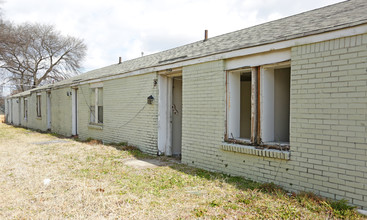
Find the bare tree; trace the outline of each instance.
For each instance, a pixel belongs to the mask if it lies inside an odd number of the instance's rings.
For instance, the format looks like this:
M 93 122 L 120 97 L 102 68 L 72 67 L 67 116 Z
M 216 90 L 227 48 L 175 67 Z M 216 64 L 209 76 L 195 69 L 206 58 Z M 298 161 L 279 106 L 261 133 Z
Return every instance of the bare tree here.
M 2 9 L 0 6 L 0 42 L 4 42 L 5 39 L 3 34 L 4 30 L 3 32 L 4 28 L 4 23 L 2 17 Z M 0 5 L 3 3 L 3 2 L 4 1 L 0 0 Z
M 0 41 L 0 67 L 8 81 L 16 85 L 18 90 L 23 91 L 53 81 L 59 81 L 78 73 L 82 61 L 86 54 L 86 46 L 83 41 L 77 38 L 68 36 L 63 36 L 50 25 L 32 24 L 24 24 L 16 26 L 11 24 L 3 24 L 4 27 L 2 35 L 8 40 Z

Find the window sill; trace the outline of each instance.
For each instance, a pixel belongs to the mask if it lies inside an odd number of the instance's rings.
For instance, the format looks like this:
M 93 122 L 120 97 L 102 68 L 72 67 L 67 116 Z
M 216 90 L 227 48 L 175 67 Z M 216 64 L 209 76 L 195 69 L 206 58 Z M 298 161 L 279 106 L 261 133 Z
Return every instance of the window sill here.
M 93 129 L 99 130 L 103 130 L 103 124 L 94 124 L 90 123 L 89 125 L 88 123 L 88 128 Z
M 227 143 L 222 143 L 221 148 L 222 150 L 232 152 L 254 155 L 262 157 L 272 158 L 286 160 L 290 160 L 290 152 L 288 151 L 284 151 L 273 149 L 262 149 L 256 148 L 253 146 L 237 144 Z
M 42 117 L 38 117 L 37 115 L 36 119 L 38 120 L 42 120 Z

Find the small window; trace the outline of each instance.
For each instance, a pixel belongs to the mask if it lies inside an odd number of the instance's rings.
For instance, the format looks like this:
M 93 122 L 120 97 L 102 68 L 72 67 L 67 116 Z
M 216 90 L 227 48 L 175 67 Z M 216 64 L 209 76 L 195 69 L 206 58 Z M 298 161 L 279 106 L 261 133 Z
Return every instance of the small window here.
M 41 94 L 37 94 L 36 99 L 36 107 L 37 117 L 41 117 Z
M 28 101 L 26 97 L 24 100 L 24 120 L 27 120 L 28 116 Z
M 91 91 L 91 96 L 90 115 L 90 122 L 93 123 L 102 124 L 103 122 L 103 88 L 92 88 Z

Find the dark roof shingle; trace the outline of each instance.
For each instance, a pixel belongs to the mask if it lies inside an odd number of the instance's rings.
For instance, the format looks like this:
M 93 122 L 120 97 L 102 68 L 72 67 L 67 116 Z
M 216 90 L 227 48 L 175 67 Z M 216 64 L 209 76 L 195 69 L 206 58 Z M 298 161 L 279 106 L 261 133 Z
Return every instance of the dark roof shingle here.
M 61 82 L 54 85 L 64 85 L 72 83 L 76 80 L 83 81 L 108 76 L 127 73 L 138 70 L 202 57 L 225 52 L 267 44 L 326 32 L 345 28 L 367 23 L 367 0 L 350 0 L 310 11 L 269 22 L 211 38 L 205 41 L 199 41 L 189 44 L 127 61 L 91 71 Z

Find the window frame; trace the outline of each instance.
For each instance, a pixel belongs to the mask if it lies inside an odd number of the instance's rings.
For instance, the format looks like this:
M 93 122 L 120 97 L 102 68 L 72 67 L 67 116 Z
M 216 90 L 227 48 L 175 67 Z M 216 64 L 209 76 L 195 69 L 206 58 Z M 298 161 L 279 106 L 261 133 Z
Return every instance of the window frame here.
M 103 124 L 103 84 L 99 83 L 90 86 L 92 96 L 94 92 L 94 105 L 91 104 L 89 107 L 90 115 L 90 124 L 101 125 Z M 98 99 L 100 98 L 99 95 L 100 92 L 102 92 L 102 98 L 101 96 L 102 101 Z M 99 104 L 102 103 L 102 105 Z M 102 114 L 99 113 L 102 112 Z
M 41 104 L 41 93 L 37 93 L 36 96 L 36 114 L 38 118 L 41 118 L 42 117 Z
M 28 98 L 24 98 L 23 101 L 23 106 L 24 112 L 23 116 L 25 121 L 29 120 L 28 119 Z
M 262 140 L 264 120 L 268 120 L 264 116 L 262 111 L 264 107 L 264 94 L 263 87 L 266 86 L 264 82 L 264 77 L 265 69 L 274 69 L 291 68 L 290 61 L 276 63 L 251 67 L 244 67 L 226 71 L 226 113 L 226 128 L 224 137 L 224 141 L 229 143 L 253 146 L 260 148 L 284 150 L 290 150 L 290 142 L 282 142 L 270 141 L 264 143 Z M 240 138 L 240 132 L 241 104 L 239 104 L 241 100 L 241 73 L 251 72 L 251 138 Z M 290 130 L 287 134 L 290 135 Z M 290 87 L 291 81 L 290 80 L 289 85 Z
M 265 65 L 261 67 L 261 84 L 263 85 L 260 92 L 262 97 L 260 107 L 262 109 L 261 114 L 260 128 L 261 136 L 261 143 L 266 146 L 272 146 L 289 147 L 290 125 L 290 104 L 291 66 L 289 65 L 274 64 L 272 65 Z M 276 84 L 277 78 L 279 79 L 281 73 L 276 70 L 289 69 L 289 89 L 288 93 L 289 97 L 288 102 L 288 108 L 286 109 L 288 112 L 288 124 L 287 141 L 281 140 L 275 140 L 280 139 L 277 134 L 279 130 L 283 130 L 277 126 L 277 118 L 281 118 L 282 115 L 277 115 L 277 107 L 276 103 L 282 102 L 276 96 L 277 91 L 282 90 L 282 84 Z M 273 92 L 269 94 L 274 95 L 271 97 L 270 102 L 265 102 L 269 99 L 264 99 L 270 96 L 265 90 L 270 83 L 270 87 L 273 87 Z M 271 111 L 265 112 L 269 108 Z M 267 123 L 270 121 L 270 127 Z M 271 113 L 269 118 L 269 112 Z M 284 81 L 277 81 L 280 82 L 284 82 Z

